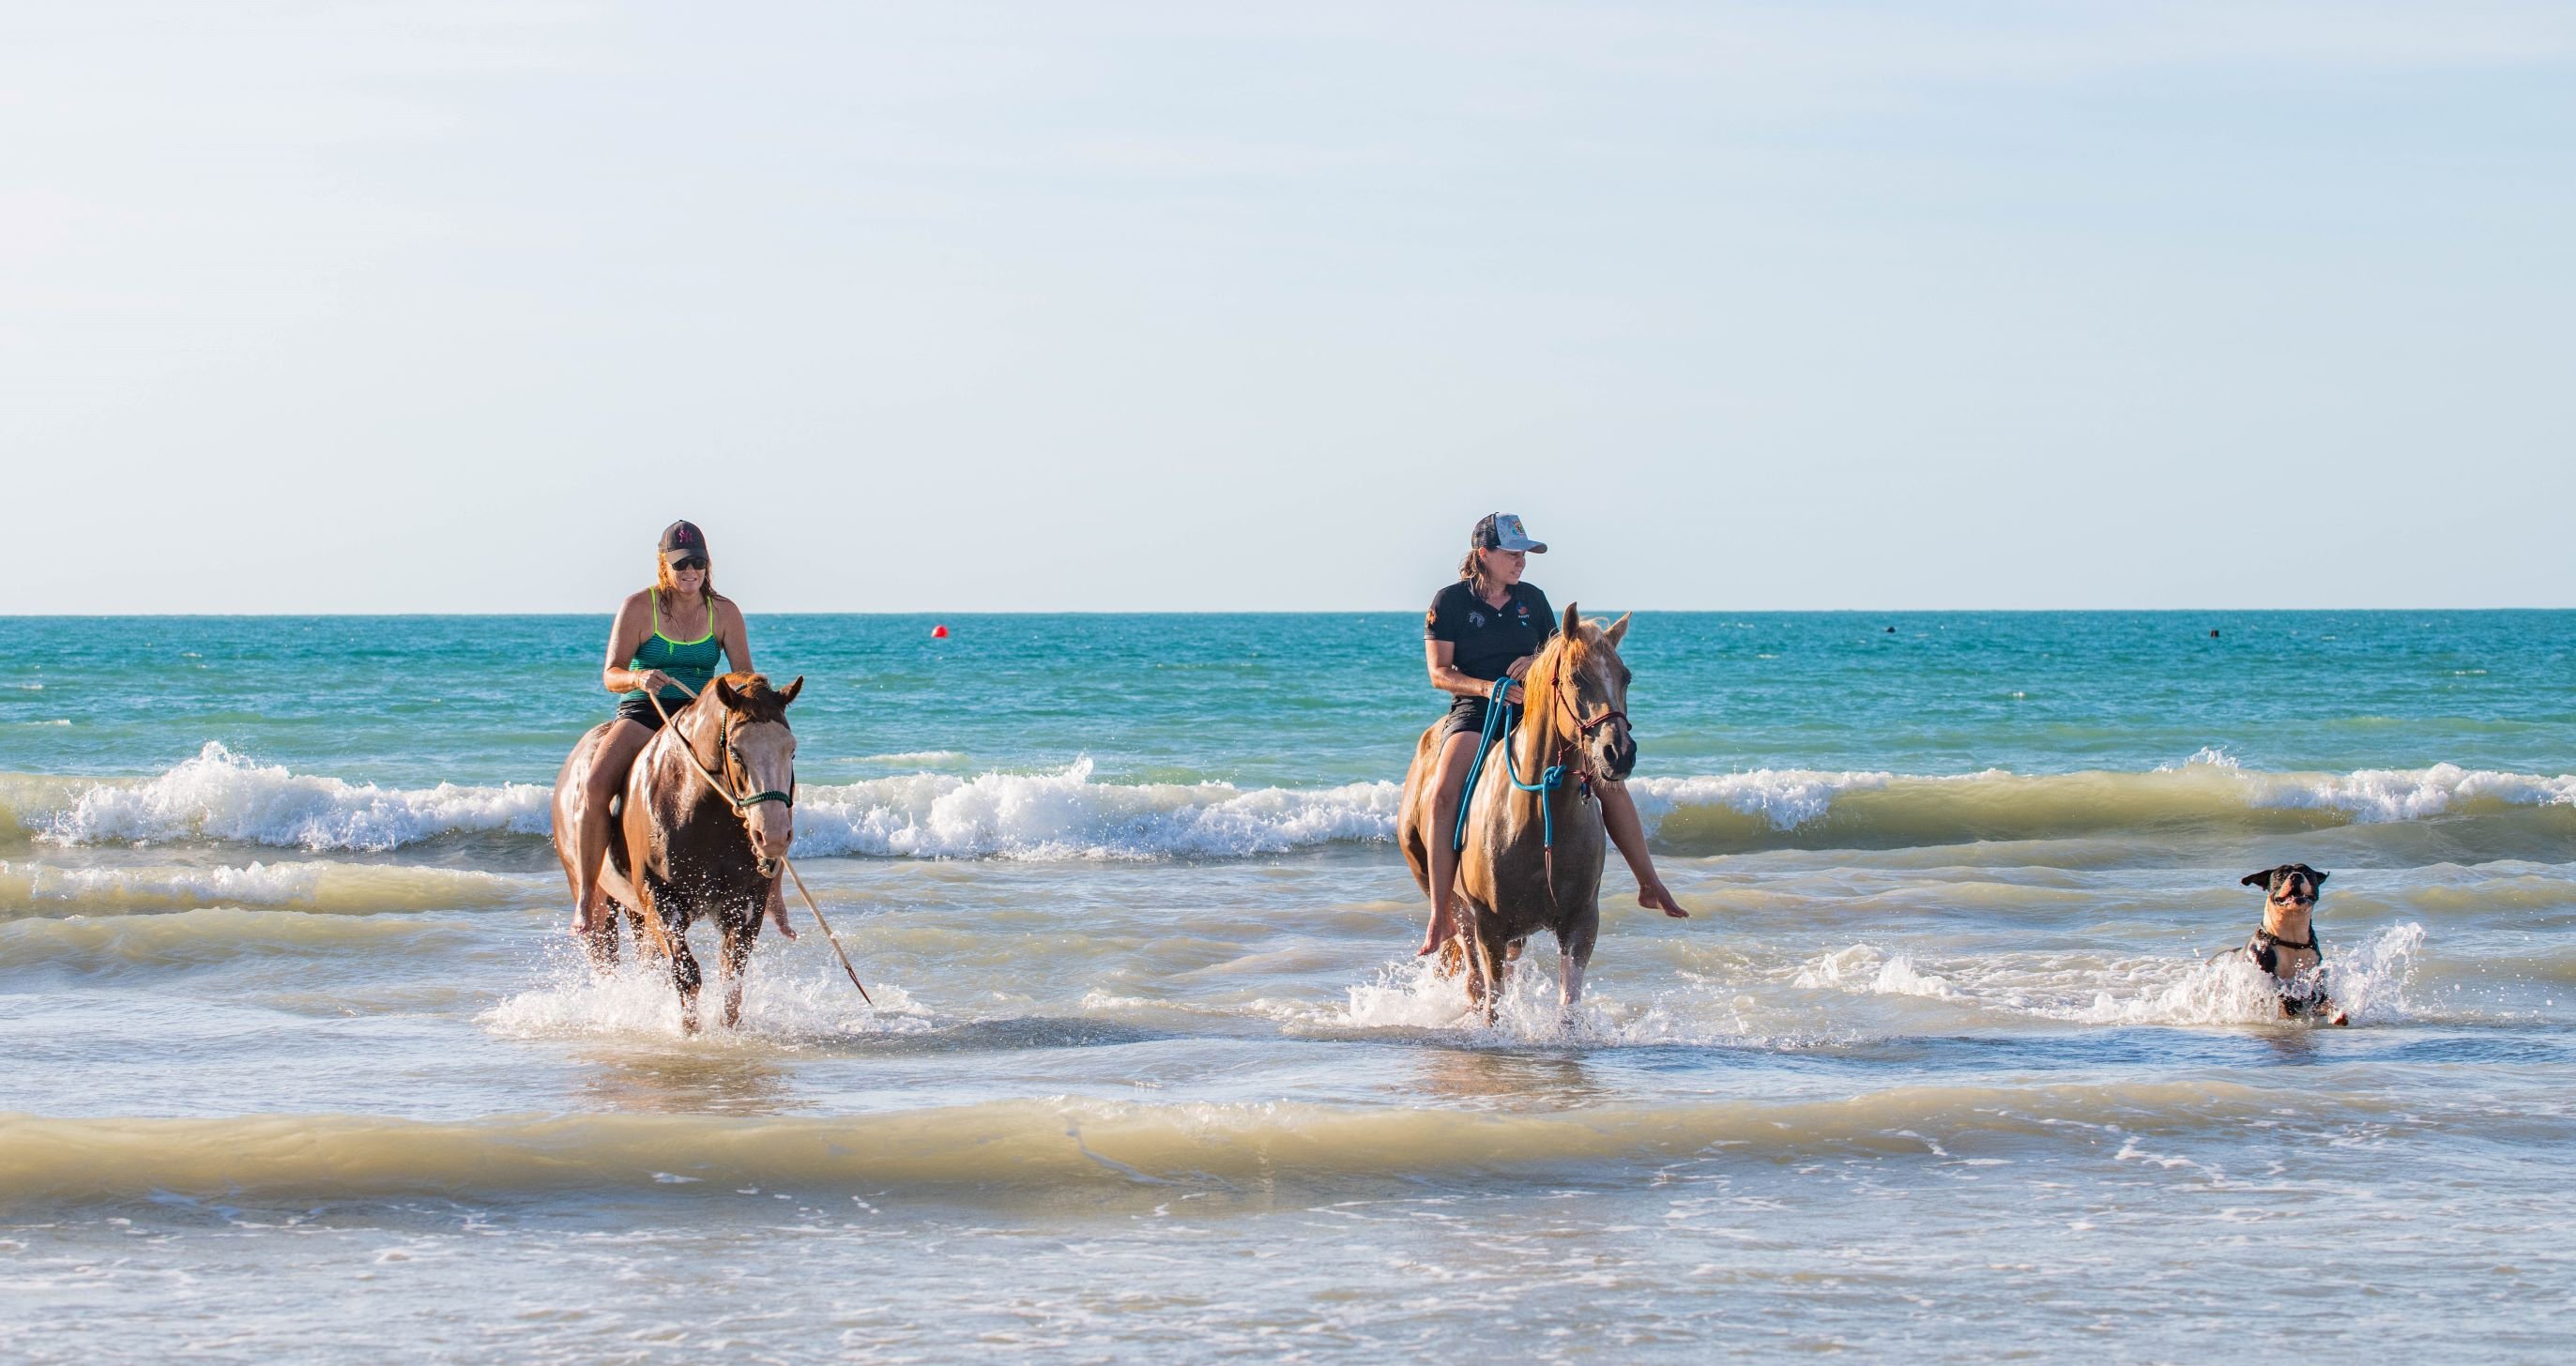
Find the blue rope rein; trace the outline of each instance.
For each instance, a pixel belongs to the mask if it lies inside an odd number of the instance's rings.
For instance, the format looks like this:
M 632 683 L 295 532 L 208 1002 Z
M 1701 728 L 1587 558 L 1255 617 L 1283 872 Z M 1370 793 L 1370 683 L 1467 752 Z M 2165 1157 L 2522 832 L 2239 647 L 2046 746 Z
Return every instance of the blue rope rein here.
M 1517 711 L 1502 700 L 1514 681 L 1507 676 L 1496 681 L 1490 698 L 1481 741 L 1462 790 L 1453 836 L 1453 853 L 1463 852 L 1469 814 L 1486 755 L 1499 736 L 1504 744 L 1505 775 L 1516 790 L 1539 793 L 1543 827 L 1543 850 L 1552 857 L 1552 808 L 1545 794 L 1563 784 L 1566 772 L 1563 763 L 1548 765 L 1535 783 L 1521 780 L 1509 746 L 1513 725 L 1506 713 Z

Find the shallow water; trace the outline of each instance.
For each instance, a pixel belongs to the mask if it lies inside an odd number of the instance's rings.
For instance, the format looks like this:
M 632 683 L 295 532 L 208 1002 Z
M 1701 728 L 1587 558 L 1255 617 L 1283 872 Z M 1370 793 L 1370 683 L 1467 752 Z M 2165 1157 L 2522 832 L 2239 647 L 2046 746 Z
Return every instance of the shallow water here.
M 1420 898 L 1387 838 L 1409 738 L 1431 715 L 1408 617 L 962 619 L 934 646 L 924 618 L 754 618 L 762 664 L 802 674 L 798 861 L 876 996 L 862 1004 L 815 935 L 759 948 L 742 1030 L 683 1037 L 670 989 L 639 968 L 595 979 L 566 947 L 542 785 L 600 703 L 581 678 L 603 623 L 585 619 L 37 620 L 10 624 L 42 645 L 0 682 L 0 1356 L 337 1359 L 394 1342 L 421 1359 L 925 1358 L 1014 1343 L 1080 1359 L 1356 1358 L 1461 1346 L 1512 1360 L 1850 1348 L 1960 1361 L 2087 1352 L 2152 1361 L 2257 1349 L 2511 1362 L 2555 1355 L 2576 1289 L 2576 1183 L 2557 1159 L 2576 1135 L 2576 787 L 2567 613 L 1637 618 L 1639 793 L 1687 923 L 1641 911 L 1617 870 L 1586 1001 L 1561 1017 L 1541 942 L 1491 1027 L 1407 955 Z M 2242 872 L 2294 859 L 2332 870 L 2319 925 L 2351 1029 L 2280 1022 L 2252 970 L 2224 957 L 2258 916 Z M 470 657 L 510 658 L 508 675 L 460 675 Z

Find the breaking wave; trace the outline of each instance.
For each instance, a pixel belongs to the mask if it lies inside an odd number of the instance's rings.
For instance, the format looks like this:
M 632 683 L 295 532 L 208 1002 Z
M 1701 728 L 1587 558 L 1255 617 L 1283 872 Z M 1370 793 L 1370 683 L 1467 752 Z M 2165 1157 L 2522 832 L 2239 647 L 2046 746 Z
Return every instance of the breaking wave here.
M 2544 837 L 2576 835 L 2576 778 L 2435 766 L 2332 774 L 2252 772 L 2211 751 L 2176 769 L 2029 775 L 1994 770 L 1959 776 L 1765 769 L 1724 775 L 1637 778 L 1630 786 L 1662 845 L 1690 855 L 1786 848 L 1886 848 L 2143 832 L 2286 833 L 2351 825 L 2393 825 L 2539 812 Z M 1243 788 L 1222 782 L 1129 784 L 1099 781 L 1089 758 L 1050 773 L 922 773 L 803 788 L 797 809 L 797 854 L 933 858 L 1128 859 L 1253 856 L 1336 843 L 1391 840 L 1396 828 L 1399 785 L 1387 780 L 1318 788 Z M 383 851 L 445 837 L 485 833 L 540 839 L 549 833 L 548 787 L 530 783 L 402 789 L 305 774 L 254 762 L 211 742 L 196 756 L 148 780 L 0 776 L 0 817 L 29 837 L 66 844 L 232 842 L 317 851 Z
M 35 802 L 17 807 L 17 824 L 42 838 L 70 844 L 207 840 L 318 850 L 385 851 L 448 834 L 488 831 L 544 836 L 549 828 L 549 788 L 532 784 L 473 786 L 443 783 L 429 789 L 391 789 L 316 775 L 302 775 L 235 755 L 218 742 L 208 742 L 198 755 L 149 780 L 51 780 L 61 791 L 47 795 L 40 779 Z

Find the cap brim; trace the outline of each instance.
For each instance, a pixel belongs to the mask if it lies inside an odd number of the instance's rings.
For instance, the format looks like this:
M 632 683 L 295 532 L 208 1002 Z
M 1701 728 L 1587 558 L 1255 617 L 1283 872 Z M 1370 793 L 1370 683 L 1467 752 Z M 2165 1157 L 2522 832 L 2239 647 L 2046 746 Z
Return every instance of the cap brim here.
M 679 561 L 692 558 L 707 558 L 706 553 L 703 549 L 691 548 L 679 548 L 662 552 L 666 563 L 676 566 Z
M 1547 553 L 1546 543 L 1526 540 L 1521 540 L 1516 543 L 1506 542 L 1497 548 L 1507 551 L 1516 551 L 1532 553 Z

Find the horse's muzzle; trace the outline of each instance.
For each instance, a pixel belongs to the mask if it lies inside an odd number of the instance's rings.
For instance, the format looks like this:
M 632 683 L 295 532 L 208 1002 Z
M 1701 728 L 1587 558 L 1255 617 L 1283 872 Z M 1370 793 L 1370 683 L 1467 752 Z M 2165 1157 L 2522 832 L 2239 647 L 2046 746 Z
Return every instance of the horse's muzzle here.
M 773 878 L 779 874 L 782 862 L 778 857 L 763 853 L 756 856 L 755 861 L 756 870 L 761 876 Z
M 1625 781 L 1632 771 L 1638 758 L 1638 748 L 1632 736 L 1623 728 L 1613 735 L 1605 747 L 1604 762 L 1604 776 L 1613 781 Z

